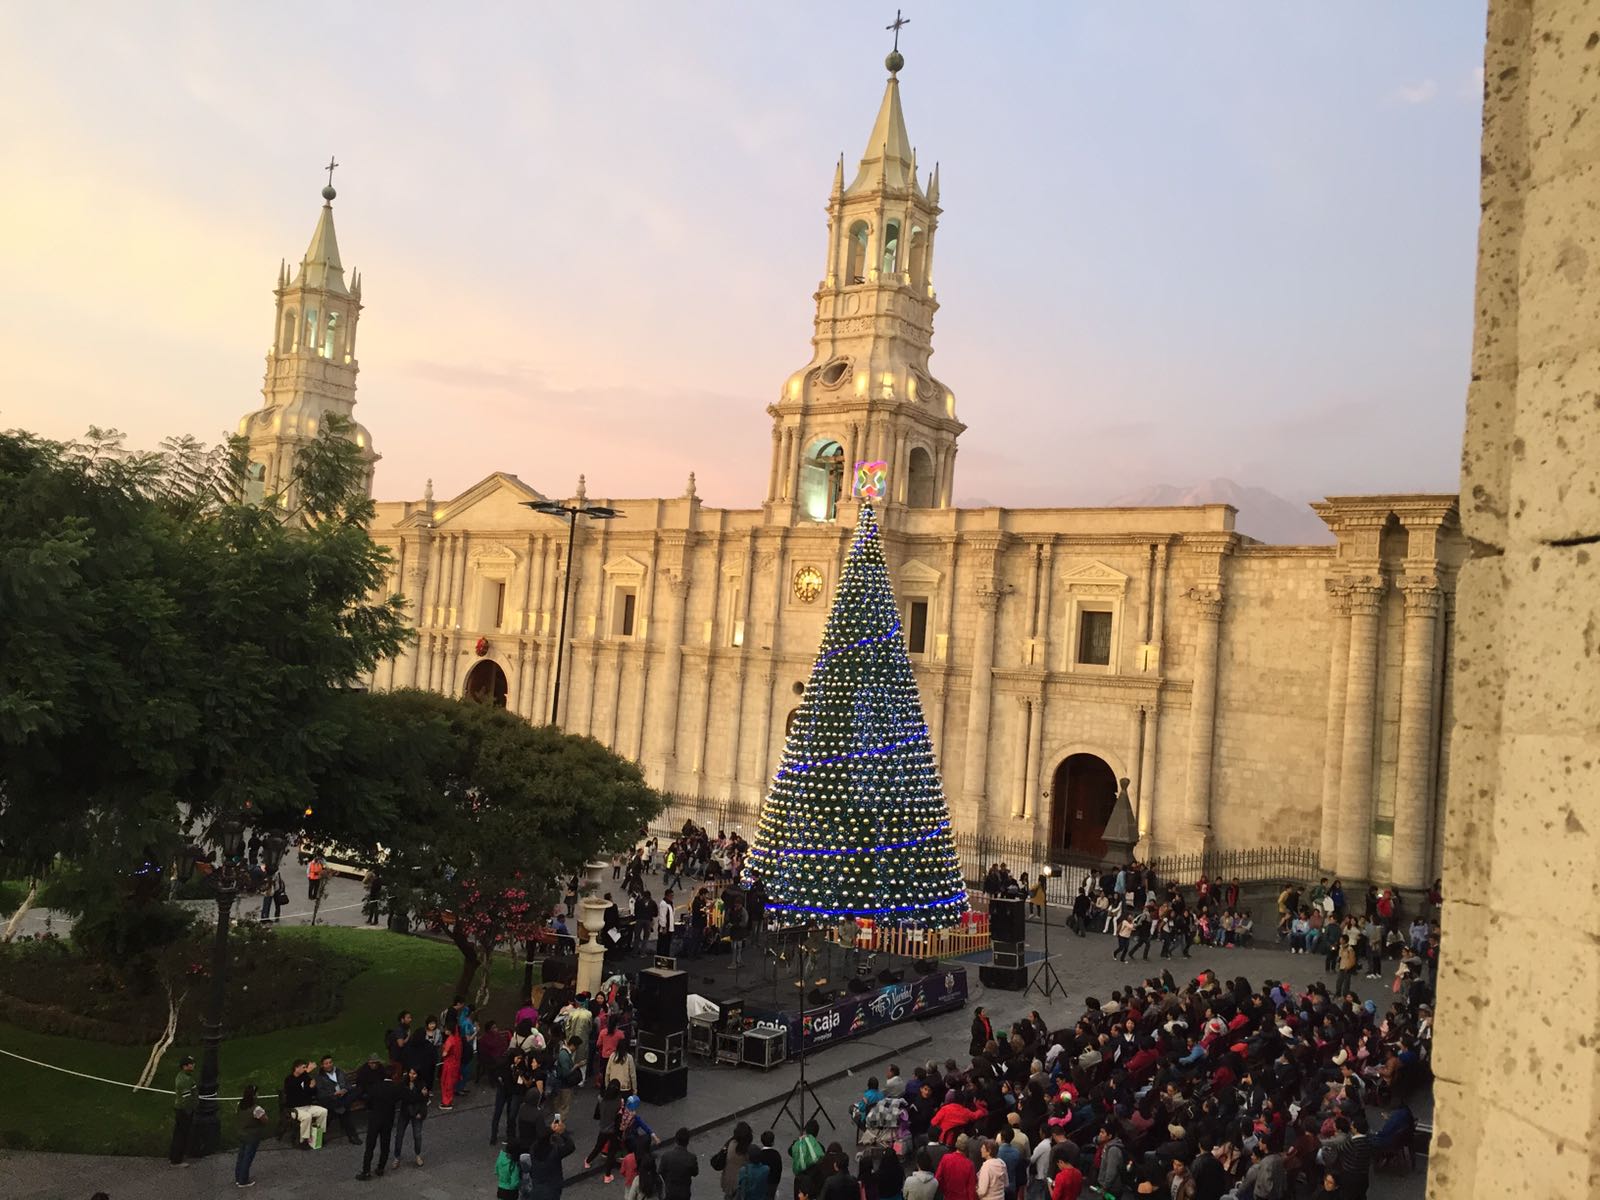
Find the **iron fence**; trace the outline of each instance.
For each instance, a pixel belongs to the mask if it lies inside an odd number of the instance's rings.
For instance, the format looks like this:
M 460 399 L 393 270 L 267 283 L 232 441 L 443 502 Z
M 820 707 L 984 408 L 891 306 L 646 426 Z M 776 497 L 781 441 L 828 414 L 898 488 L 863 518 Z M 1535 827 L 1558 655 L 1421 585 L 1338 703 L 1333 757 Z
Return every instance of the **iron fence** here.
M 1099 878 L 1102 863 L 1075 857 L 1048 843 L 1027 838 L 1004 837 L 958 828 L 953 836 L 967 882 L 976 899 L 981 899 L 982 880 L 990 865 L 1004 862 L 1015 878 L 1026 873 L 1031 881 L 1039 879 L 1042 866 L 1052 868 L 1046 883 L 1049 903 L 1069 904 L 1087 878 Z M 1203 874 L 1212 879 L 1239 879 L 1242 883 L 1273 882 L 1309 882 L 1324 874 L 1314 847 L 1285 845 L 1158 856 L 1147 863 L 1158 879 L 1192 887 Z M 669 793 L 669 804 L 656 823 L 659 829 L 676 831 L 688 819 L 712 831 L 738 829 L 747 838 L 753 837 L 762 806 L 758 803 Z

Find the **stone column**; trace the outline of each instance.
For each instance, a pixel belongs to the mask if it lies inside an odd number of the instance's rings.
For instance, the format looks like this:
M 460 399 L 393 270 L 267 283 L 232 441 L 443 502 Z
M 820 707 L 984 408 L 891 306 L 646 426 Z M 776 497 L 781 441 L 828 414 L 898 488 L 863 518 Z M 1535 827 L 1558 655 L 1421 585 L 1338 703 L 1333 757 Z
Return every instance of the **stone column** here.
M 780 429 L 775 425 L 772 436 L 772 459 L 769 475 L 769 500 L 775 501 L 781 498 L 779 491 L 783 459 L 782 448 L 782 434 Z
M 1319 850 L 1319 863 L 1324 869 L 1334 870 L 1338 855 L 1338 827 L 1345 710 L 1351 628 L 1348 590 L 1341 584 L 1330 579 L 1327 584 L 1333 622 L 1330 649 L 1329 675 L 1325 729 Z
M 703 796 L 708 775 L 706 764 L 710 712 L 714 682 L 711 657 L 709 652 L 700 667 L 701 692 L 699 718 L 692 769 L 695 793 Z
M 1194 604 L 1198 619 L 1195 661 L 1190 712 L 1188 768 L 1185 799 L 1185 818 L 1192 850 L 1203 852 L 1210 845 L 1211 807 L 1217 664 L 1224 600 L 1218 587 L 1197 587 L 1189 590 L 1186 595 Z
M 1153 701 L 1145 705 L 1145 726 L 1140 767 L 1140 785 L 1137 801 L 1138 828 L 1142 840 L 1151 835 L 1157 788 L 1156 767 L 1156 757 L 1160 707 L 1158 702 Z
M 655 725 L 661 732 L 658 754 L 669 771 L 675 764 L 676 757 L 683 642 L 689 581 L 686 574 L 668 574 L 665 581 L 670 593 L 669 610 Z
M 947 452 L 940 498 L 940 507 L 947 508 L 952 505 L 953 485 L 953 480 L 956 456 L 956 447 L 952 445 Z
M 1408 889 L 1425 889 L 1431 881 L 1426 875 L 1432 838 L 1430 816 L 1432 810 L 1434 665 L 1436 649 L 1437 619 L 1442 601 L 1437 579 L 1430 575 L 1410 575 L 1399 585 L 1405 597 L 1404 637 L 1401 702 L 1398 739 L 1391 878 L 1397 887 Z
M 963 799 L 975 821 L 981 823 L 986 819 L 987 754 L 989 736 L 995 623 L 999 594 L 991 581 L 985 581 L 974 593 L 978 617 L 969 689 L 968 715 L 963 776 Z
M 1340 777 L 1339 831 L 1337 869 L 1348 889 L 1370 877 L 1373 813 L 1373 761 L 1380 618 L 1384 584 L 1377 576 L 1354 581 L 1349 588 L 1350 638 Z
M 757 673 L 755 681 L 760 699 L 760 705 L 755 715 L 756 725 L 754 737 L 755 769 L 755 787 L 764 787 L 770 759 L 770 737 L 772 720 L 774 676 L 769 660 Z M 736 785 L 731 798 L 741 799 Z
M 1024 817 L 1032 819 L 1036 814 L 1037 808 L 1035 802 L 1038 792 L 1042 750 L 1042 729 L 1045 705 L 1045 698 L 1042 692 L 1031 700 L 1029 715 L 1029 731 L 1027 751 L 1026 785 L 1024 791 Z
M 1023 818 L 1027 808 L 1025 793 L 1028 787 L 1027 772 L 1031 702 L 1027 697 L 1017 697 L 1018 729 L 1017 750 L 1013 768 L 1011 816 L 1015 820 Z
M 891 495 L 898 502 L 903 503 L 908 499 L 905 464 L 906 460 L 906 433 L 900 432 L 895 435 L 893 458 L 890 468 L 891 476 Z

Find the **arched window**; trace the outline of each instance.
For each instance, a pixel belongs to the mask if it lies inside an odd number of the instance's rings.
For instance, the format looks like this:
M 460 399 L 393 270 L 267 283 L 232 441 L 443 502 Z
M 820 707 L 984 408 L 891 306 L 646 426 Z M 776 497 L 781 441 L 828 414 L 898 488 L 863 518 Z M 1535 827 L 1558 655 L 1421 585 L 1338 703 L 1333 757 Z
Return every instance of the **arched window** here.
M 891 276 L 897 273 L 899 269 L 900 239 L 901 227 L 899 221 L 890 221 L 886 225 L 881 266 L 881 276 Z
M 918 446 L 910 449 L 907 465 L 907 481 L 906 502 L 909 508 L 935 507 L 934 465 L 931 454 L 924 447 Z
M 848 240 L 845 278 L 846 284 L 860 284 L 866 282 L 866 270 L 868 235 L 868 224 L 864 221 L 858 221 L 850 229 Z
M 294 349 L 298 318 L 298 311 L 291 307 L 286 310 L 284 315 L 281 336 L 280 353 L 291 353 Z
M 339 314 L 335 311 L 329 311 L 327 315 L 323 345 L 321 353 L 324 358 L 332 358 L 334 354 L 338 330 L 337 326 Z
M 830 521 L 836 518 L 844 474 L 844 454 L 839 442 L 824 437 L 813 443 L 806 453 L 802 466 L 799 497 L 803 515 L 812 520 Z
M 306 313 L 305 328 L 306 332 L 302 343 L 309 353 L 317 354 L 321 339 L 321 332 L 318 317 L 318 310 L 314 308 L 307 308 Z
M 925 287 L 927 279 L 927 233 L 919 227 L 912 227 L 909 243 L 909 268 L 913 285 L 920 290 Z

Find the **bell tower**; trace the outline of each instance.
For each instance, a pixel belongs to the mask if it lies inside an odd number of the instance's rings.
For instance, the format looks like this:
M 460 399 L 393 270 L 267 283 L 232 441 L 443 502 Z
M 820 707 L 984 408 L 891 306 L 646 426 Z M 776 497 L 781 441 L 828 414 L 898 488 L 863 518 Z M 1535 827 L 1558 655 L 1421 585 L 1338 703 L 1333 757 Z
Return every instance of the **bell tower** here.
M 330 160 L 328 185 L 321 191 L 324 202 L 308 248 L 292 278 L 286 266 L 280 265 L 272 340 L 266 358 L 262 406 L 241 420 L 237 432 L 248 440 L 252 491 L 260 495 L 281 495 L 290 503 L 296 453 L 315 438 L 329 413 L 353 421 L 358 364 L 355 355 L 355 335 L 362 306 L 360 273 L 347 285 L 334 229 L 332 172 L 338 165 Z M 355 423 L 350 432 L 367 463 L 367 487 L 370 495 L 372 467 L 377 460 L 367 429 Z
M 828 243 L 824 277 L 816 292 L 812 361 L 787 379 L 780 397 L 768 410 L 773 419 L 773 453 L 767 506 L 770 514 L 792 521 L 833 521 L 841 501 L 848 500 L 856 461 L 887 461 L 889 492 L 880 509 L 891 522 L 897 508 L 950 507 L 956 442 L 965 426 L 956 419 L 954 394 L 929 372 L 933 319 L 938 306 L 933 283 L 933 249 L 940 209 L 938 168 L 921 184 L 901 105 L 898 75 L 905 61 L 897 48 L 885 59 L 890 78 L 854 179 L 846 187 L 843 158 L 838 162 L 828 203 Z

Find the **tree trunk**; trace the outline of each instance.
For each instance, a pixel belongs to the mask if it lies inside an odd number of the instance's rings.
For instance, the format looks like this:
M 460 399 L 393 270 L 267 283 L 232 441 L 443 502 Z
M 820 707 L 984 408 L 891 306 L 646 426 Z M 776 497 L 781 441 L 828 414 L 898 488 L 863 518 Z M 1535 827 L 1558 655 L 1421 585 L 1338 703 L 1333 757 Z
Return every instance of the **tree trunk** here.
M 186 996 L 186 991 L 174 995 L 171 984 L 164 978 L 162 982 L 168 999 L 169 1011 L 165 1029 L 154 1045 L 144 1068 L 136 1082 L 136 1086 L 149 1087 L 162 1058 L 174 1041 L 177 1029 L 179 1011 Z
M 36 877 L 29 880 L 29 889 L 14 912 L 7 921 L 1 941 L 8 943 L 12 941 L 24 915 L 32 908 L 37 898 L 40 888 L 40 880 Z
M 463 966 L 454 991 L 456 995 L 466 996 L 478 969 L 480 962 L 478 950 L 473 941 L 460 929 L 459 924 L 449 928 L 450 937 L 463 956 Z
M 495 945 L 491 941 L 482 946 L 482 968 L 474 1001 L 474 1010 L 483 1011 L 488 1003 L 492 982 L 492 961 Z

